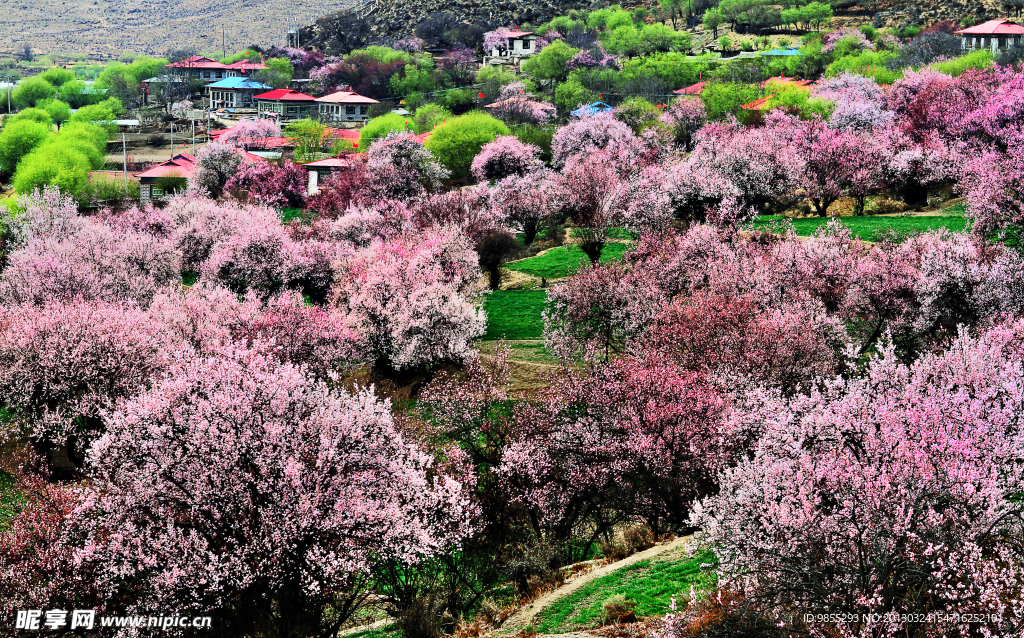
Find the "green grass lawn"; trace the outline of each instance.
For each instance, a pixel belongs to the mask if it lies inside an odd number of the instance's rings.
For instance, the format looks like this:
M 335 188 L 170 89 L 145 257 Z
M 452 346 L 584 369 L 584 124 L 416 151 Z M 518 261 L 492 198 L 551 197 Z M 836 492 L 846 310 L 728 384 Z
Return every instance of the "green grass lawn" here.
M 5 471 L 0 471 L 0 530 L 7 529 L 9 519 L 14 515 L 18 508 L 21 496 L 14 487 L 15 481 L 15 477 Z
M 615 595 L 621 595 L 636 605 L 635 612 L 638 617 L 661 616 L 668 611 L 672 596 L 680 601 L 689 599 L 691 584 L 698 590 L 707 588 L 714 583 L 714 575 L 701 565 L 715 561 L 712 553 L 706 552 L 687 559 L 675 557 L 661 557 L 640 561 L 589 583 L 546 608 L 538 616 L 537 632 L 542 633 L 565 633 L 593 627 L 601 621 L 603 611 L 602 606 L 607 599 Z
M 510 340 L 534 340 L 541 339 L 543 335 L 543 313 L 546 297 L 546 290 L 500 290 L 489 293 L 484 300 L 483 307 L 487 316 L 487 330 L 483 338 L 485 340 L 494 340 L 504 338 Z
M 842 224 L 850 228 L 853 235 L 861 240 L 872 241 L 877 240 L 882 232 L 893 231 L 899 234 L 917 233 L 944 228 L 954 232 L 966 231 L 967 221 L 963 216 L 949 215 L 947 216 L 914 216 L 902 217 L 880 216 L 848 216 L 838 218 Z M 811 235 L 819 228 L 826 225 L 830 218 L 799 218 L 791 219 L 798 235 L 805 236 Z M 770 224 L 782 221 L 783 217 L 775 215 L 759 217 L 749 224 L 749 228 L 756 229 L 764 227 Z
M 551 249 L 540 255 L 509 263 L 505 268 L 534 276 L 555 279 L 570 276 L 589 260 L 580 248 L 573 246 L 559 246 Z M 601 262 L 606 263 L 620 260 L 630 244 L 619 242 L 612 242 L 605 245 L 601 257 Z
M 397 626 L 393 624 L 379 628 L 369 629 L 350 634 L 345 638 L 393 638 L 399 636 L 400 634 Z

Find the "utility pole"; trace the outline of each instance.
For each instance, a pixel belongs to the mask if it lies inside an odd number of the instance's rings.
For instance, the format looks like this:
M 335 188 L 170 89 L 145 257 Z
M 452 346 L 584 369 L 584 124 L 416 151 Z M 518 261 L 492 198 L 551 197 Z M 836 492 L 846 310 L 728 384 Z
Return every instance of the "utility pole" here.
M 225 28 L 222 23 L 222 50 L 223 54 L 226 58 L 227 55 L 226 46 L 226 35 Z
M 191 121 L 192 127 L 192 155 L 195 156 L 196 150 L 195 126 L 194 112 L 193 112 Z
M 170 157 L 173 158 L 174 154 L 174 126 L 173 122 L 170 126 Z
M 121 138 L 122 136 L 123 156 L 123 175 L 124 181 L 127 185 L 127 163 L 126 144 L 126 140 L 125 135 L 122 131 Z

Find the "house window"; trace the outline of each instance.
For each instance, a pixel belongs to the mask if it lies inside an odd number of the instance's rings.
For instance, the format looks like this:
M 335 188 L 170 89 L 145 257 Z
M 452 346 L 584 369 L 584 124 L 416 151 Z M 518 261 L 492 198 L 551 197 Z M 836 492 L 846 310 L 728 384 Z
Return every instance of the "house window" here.
M 360 115 L 367 115 L 368 113 L 368 107 L 366 106 L 360 106 L 359 111 L 360 111 Z
M 531 43 L 531 41 L 527 39 L 528 40 L 523 40 L 522 45 L 522 49 L 526 50 L 530 49 Z
M 346 115 L 354 115 L 356 114 L 356 110 L 354 106 L 347 106 L 345 109 Z
M 155 185 L 151 187 L 151 196 L 155 197 L 160 196 L 164 194 L 162 189 Z
M 202 73 L 202 77 L 206 78 L 210 78 L 210 72 L 208 71 L 203 71 Z

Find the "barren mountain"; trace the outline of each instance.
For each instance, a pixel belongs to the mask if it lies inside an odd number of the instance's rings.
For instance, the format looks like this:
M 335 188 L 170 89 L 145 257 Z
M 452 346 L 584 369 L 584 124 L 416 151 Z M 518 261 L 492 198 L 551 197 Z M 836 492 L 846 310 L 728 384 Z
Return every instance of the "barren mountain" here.
M 170 48 L 194 47 L 204 51 L 221 50 L 222 32 L 229 52 L 254 44 L 264 45 L 283 44 L 288 26 L 309 24 L 321 16 L 341 10 L 352 4 L 354 0 L 234 0 L 230 2 L 210 0 L 51 0 L 1 0 L 0 5 L 0 50 L 13 51 L 18 44 L 28 43 L 38 52 L 62 51 L 87 53 L 99 57 L 116 56 L 123 51 L 158 54 Z

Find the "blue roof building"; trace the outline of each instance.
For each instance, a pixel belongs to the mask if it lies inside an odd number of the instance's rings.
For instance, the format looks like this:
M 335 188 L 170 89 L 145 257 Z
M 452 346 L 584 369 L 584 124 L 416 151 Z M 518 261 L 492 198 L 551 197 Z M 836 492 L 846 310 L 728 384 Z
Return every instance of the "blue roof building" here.
M 235 76 L 226 78 L 210 84 L 205 87 L 207 94 L 209 109 L 230 108 L 255 108 L 254 95 L 263 93 L 273 88 L 244 76 Z
M 759 55 L 768 56 L 801 56 L 805 55 L 797 49 L 792 47 L 787 47 L 779 49 L 775 49 L 765 52 L 760 52 Z
M 609 112 L 614 111 L 613 107 L 602 102 L 598 101 L 588 105 L 583 106 L 578 109 L 571 111 L 571 115 L 578 117 L 584 117 L 594 115 L 598 113 Z

